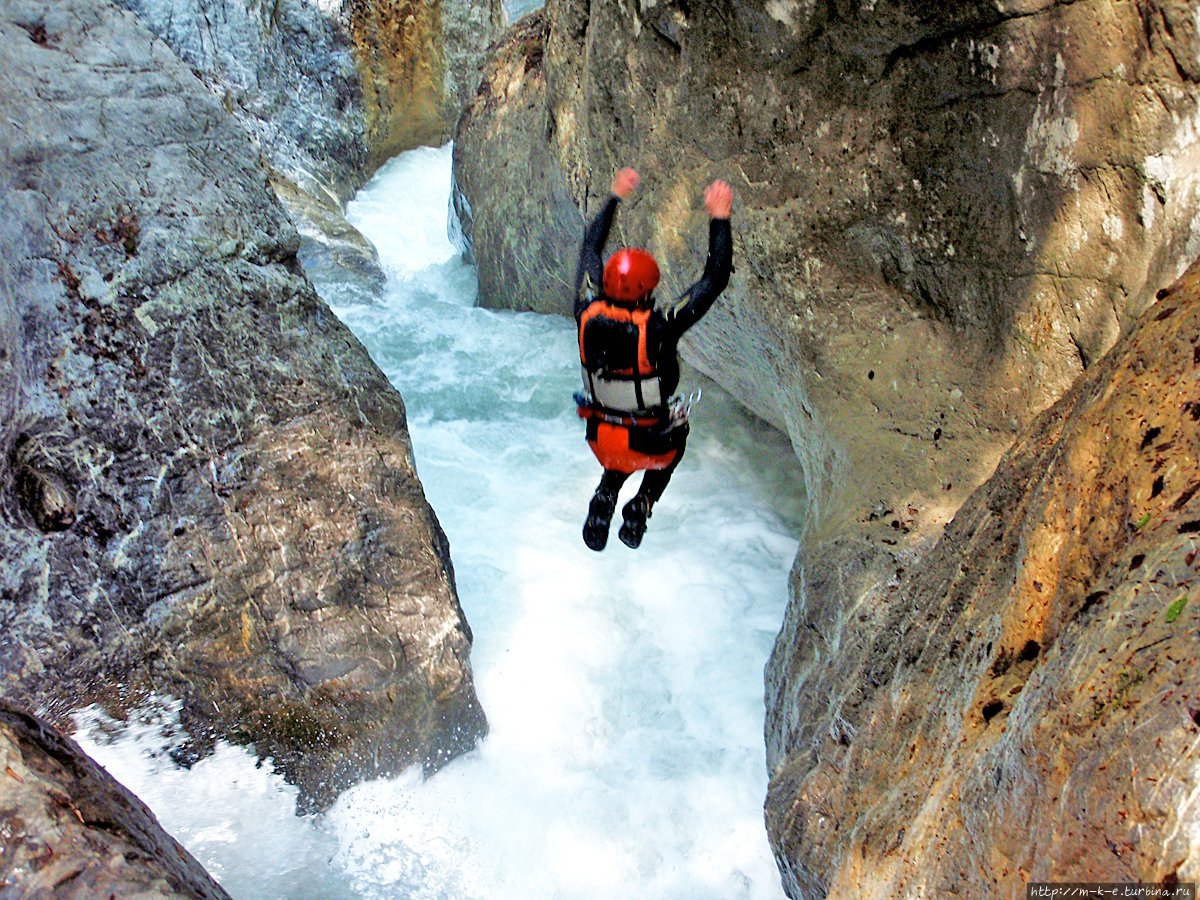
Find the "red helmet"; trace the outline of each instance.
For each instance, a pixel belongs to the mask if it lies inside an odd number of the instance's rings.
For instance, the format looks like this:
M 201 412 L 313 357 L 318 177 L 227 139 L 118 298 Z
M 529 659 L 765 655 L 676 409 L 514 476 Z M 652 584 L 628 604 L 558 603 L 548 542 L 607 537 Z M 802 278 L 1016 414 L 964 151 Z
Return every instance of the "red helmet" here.
M 659 269 L 654 259 L 647 251 L 637 248 L 624 248 L 612 255 L 605 266 L 603 277 L 603 291 L 609 298 L 631 302 L 641 301 L 657 286 L 660 276 Z

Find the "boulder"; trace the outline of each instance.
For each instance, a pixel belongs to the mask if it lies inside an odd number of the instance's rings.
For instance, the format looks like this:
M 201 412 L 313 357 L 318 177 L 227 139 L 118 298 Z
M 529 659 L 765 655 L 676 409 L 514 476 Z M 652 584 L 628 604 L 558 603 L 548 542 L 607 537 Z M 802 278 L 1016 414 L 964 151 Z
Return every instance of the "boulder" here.
M 179 697 L 198 753 L 219 736 L 250 743 L 300 786 L 305 805 L 322 805 L 355 780 L 420 764 L 431 770 L 474 744 L 486 727 L 470 678 L 470 632 L 458 603 L 446 540 L 415 475 L 402 400 L 359 343 L 316 295 L 297 262 L 298 235 L 273 195 L 244 130 L 169 49 L 128 13 L 100 0 L 69 0 L 51 5 L 13 0 L 0 13 L 0 38 L 8 64 L 0 74 L 0 193 L 6 213 L 0 223 L 0 525 L 0 691 L 58 719 L 87 702 L 132 703 L 149 692 Z
M 144 898 L 175 897 L 224 899 L 229 896 L 182 846 L 165 832 L 147 807 L 49 723 L 0 700 L 0 881 L 0 891 L 6 896 L 81 898 L 138 896 Z

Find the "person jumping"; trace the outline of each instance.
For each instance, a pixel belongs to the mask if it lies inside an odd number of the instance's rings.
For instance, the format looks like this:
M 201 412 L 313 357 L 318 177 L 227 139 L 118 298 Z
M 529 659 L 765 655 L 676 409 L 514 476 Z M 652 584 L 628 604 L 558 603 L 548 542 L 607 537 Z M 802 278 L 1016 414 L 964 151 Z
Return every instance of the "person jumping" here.
M 730 220 L 733 198 L 729 184 L 717 179 L 704 190 L 704 202 L 710 217 L 708 255 L 702 276 L 665 311 L 656 307 L 653 292 L 661 277 L 655 259 L 644 249 L 627 247 L 615 252 L 602 267 L 602 256 L 619 202 L 631 196 L 641 177 L 628 166 L 615 174 L 610 198 L 585 230 L 576 274 L 574 308 L 585 391 L 577 397 L 579 415 L 586 420 L 586 440 L 604 470 L 589 507 L 583 530 L 584 543 L 595 552 L 605 549 L 619 491 L 633 472 L 645 471 L 635 496 L 623 507 L 619 539 L 630 548 L 639 548 L 653 507 L 663 493 L 684 452 L 689 429 L 686 411 L 680 399 L 672 396 L 680 379 L 677 343 L 684 333 L 701 319 L 727 285 L 732 269 L 732 238 Z

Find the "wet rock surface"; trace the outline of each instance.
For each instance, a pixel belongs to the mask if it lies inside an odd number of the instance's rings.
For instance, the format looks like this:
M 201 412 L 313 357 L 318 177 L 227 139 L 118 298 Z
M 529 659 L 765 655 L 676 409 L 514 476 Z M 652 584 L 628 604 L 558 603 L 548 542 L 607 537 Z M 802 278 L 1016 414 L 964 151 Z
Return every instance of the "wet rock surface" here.
M 98 0 L 8 4 L 0 17 L 0 42 L 10 63 L 0 74 L 0 189 L 6 214 L 0 224 L 0 525 L 0 691 L 56 718 L 95 699 L 117 706 L 151 692 L 178 696 L 198 753 L 219 736 L 250 743 L 300 785 L 305 804 L 321 805 L 360 777 L 397 771 L 416 762 L 431 770 L 473 744 L 486 728 L 469 675 L 470 633 L 457 601 L 445 538 L 415 476 L 401 399 L 357 342 L 316 295 L 297 263 L 298 235 L 274 197 L 245 132 L 172 52 L 127 13 Z
M 82 898 L 139 896 L 146 897 L 228 898 L 228 894 L 206 873 L 201 865 L 163 830 L 147 807 L 47 722 L 0 700 L 0 871 L 0 891 L 4 896 Z

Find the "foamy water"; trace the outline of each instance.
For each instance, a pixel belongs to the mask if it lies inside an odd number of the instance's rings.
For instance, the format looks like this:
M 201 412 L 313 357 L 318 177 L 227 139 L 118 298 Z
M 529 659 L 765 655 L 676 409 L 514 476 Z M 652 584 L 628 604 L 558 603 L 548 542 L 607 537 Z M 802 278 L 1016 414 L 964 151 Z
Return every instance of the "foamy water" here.
M 573 322 L 555 317 L 485 311 L 474 307 L 475 279 L 445 236 L 451 150 L 447 147 L 407 153 L 385 166 L 349 207 L 348 217 L 376 245 L 390 282 L 384 299 L 335 308 L 405 396 L 420 477 L 449 537 L 462 604 L 475 634 L 474 679 L 492 731 L 481 746 L 425 781 L 416 772 L 359 785 L 321 817 L 294 817 L 294 791 L 248 753 L 226 745 L 187 772 L 172 766 L 165 750 L 173 740 L 170 709 L 155 720 L 109 733 L 95 715 L 80 721 L 85 747 L 151 806 L 162 821 L 238 897 L 352 896 L 434 898 L 761 898 L 782 896 L 761 818 L 765 789 L 762 671 L 786 602 L 787 574 L 795 550 L 802 488 L 794 458 L 783 438 L 747 415 L 709 383 L 695 413 L 687 455 L 652 518 L 641 550 L 627 550 L 615 536 L 601 555 L 585 548 L 579 533 L 600 469 L 586 447 L 570 398 L 578 378 Z M 337 289 L 337 272 L 313 272 L 326 298 L 355 296 Z

